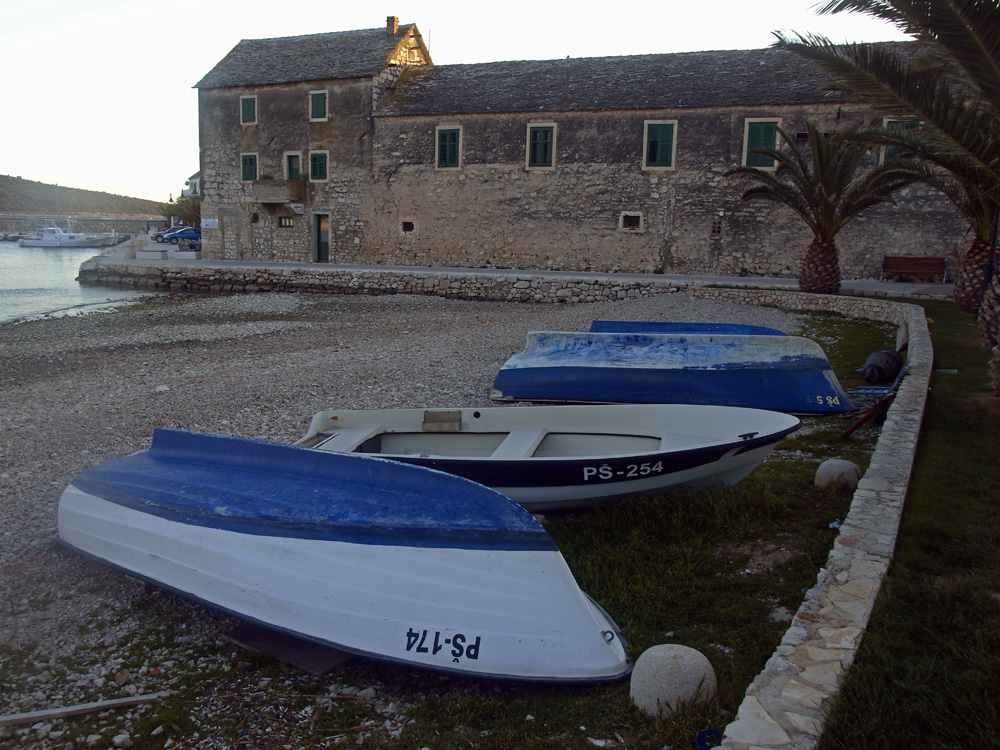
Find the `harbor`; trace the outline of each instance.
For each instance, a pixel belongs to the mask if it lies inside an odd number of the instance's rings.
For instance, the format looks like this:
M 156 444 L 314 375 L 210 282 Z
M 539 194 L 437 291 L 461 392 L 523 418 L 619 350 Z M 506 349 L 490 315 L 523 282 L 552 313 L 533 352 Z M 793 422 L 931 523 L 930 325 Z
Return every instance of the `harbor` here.
M 150 291 L 117 287 L 88 285 L 77 282 L 81 264 L 101 251 L 91 247 L 23 247 L 17 241 L 0 241 L 0 323 L 39 318 L 75 315 L 114 307 L 126 303 L 149 297 Z

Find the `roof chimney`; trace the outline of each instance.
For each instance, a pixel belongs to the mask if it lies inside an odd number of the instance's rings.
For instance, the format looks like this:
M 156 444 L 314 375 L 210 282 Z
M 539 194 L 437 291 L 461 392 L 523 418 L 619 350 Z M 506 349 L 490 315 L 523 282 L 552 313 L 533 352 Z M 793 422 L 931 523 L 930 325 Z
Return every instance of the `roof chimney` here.
M 386 20 L 386 34 L 387 38 L 394 38 L 398 30 L 398 18 L 394 16 L 388 16 Z

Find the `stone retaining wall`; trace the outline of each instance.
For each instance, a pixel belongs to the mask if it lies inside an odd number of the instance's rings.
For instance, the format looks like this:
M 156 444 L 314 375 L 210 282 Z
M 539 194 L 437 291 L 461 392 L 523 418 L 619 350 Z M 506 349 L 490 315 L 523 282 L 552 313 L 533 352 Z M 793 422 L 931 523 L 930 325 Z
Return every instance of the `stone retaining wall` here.
M 732 750 L 807 750 L 817 746 L 827 709 L 855 655 L 892 555 L 915 454 L 934 354 L 922 307 L 865 297 L 815 295 L 774 289 L 726 288 L 673 279 L 551 274 L 513 271 L 501 275 L 462 270 L 354 269 L 314 265 L 168 264 L 96 257 L 81 266 L 80 280 L 181 291 L 250 292 L 265 291 L 388 294 L 403 293 L 501 301 L 580 302 L 612 300 L 689 290 L 695 296 L 753 305 L 839 313 L 845 316 L 894 323 L 908 339 L 908 372 L 889 411 L 867 471 L 856 490 L 848 514 L 826 562 L 774 654 L 749 687 L 735 719 L 726 729 L 722 747 Z
M 916 450 L 933 360 L 933 350 L 924 312 L 920 306 L 856 297 L 843 297 L 760 290 L 699 289 L 693 295 L 755 305 L 773 305 L 786 309 L 833 311 L 852 317 L 896 323 L 907 336 L 909 369 L 889 410 L 868 469 L 856 489 L 849 511 L 814 587 L 810 589 L 774 654 L 749 687 L 735 721 L 725 728 L 723 747 L 729 750 L 806 750 L 817 746 L 828 707 L 857 651 L 883 579 L 891 561 Z

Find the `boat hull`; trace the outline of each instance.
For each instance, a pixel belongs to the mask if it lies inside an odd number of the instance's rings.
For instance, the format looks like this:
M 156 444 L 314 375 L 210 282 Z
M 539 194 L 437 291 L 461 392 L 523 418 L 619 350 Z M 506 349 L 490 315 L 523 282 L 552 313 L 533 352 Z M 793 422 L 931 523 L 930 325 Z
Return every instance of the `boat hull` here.
M 757 325 L 696 322 L 648 321 L 593 320 L 589 332 L 614 333 L 645 333 L 700 334 L 771 335 L 783 336 L 788 335 L 777 329 Z
M 658 495 L 680 487 L 700 489 L 734 485 L 754 470 L 782 438 L 799 427 L 799 420 L 789 415 L 748 409 L 695 405 L 636 405 L 582 406 L 426 410 L 416 409 L 319 412 L 299 444 L 332 451 L 370 452 L 382 457 L 444 471 L 492 487 L 532 512 L 575 509 L 634 495 Z M 451 415 L 452 431 L 434 431 L 433 415 Z
M 526 401 L 576 403 L 663 403 L 737 406 L 799 414 L 842 413 L 854 406 L 839 383 L 820 347 L 808 339 L 782 335 L 530 332 L 525 351 L 510 358 L 496 375 L 491 398 L 500 401 Z
M 81 475 L 64 491 L 59 508 L 60 539 L 65 545 L 104 563 L 237 616 L 361 656 L 468 675 L 529 680 L 587 682 L 623 678 L 631 668 L 626 646 L 614 622 L 580 590 L 552 540 L 529 514 L 496 492 L 453 476 L 370 457 L 337 455 L 293 447 L 158 429 L 152 450 L 111 462 Z

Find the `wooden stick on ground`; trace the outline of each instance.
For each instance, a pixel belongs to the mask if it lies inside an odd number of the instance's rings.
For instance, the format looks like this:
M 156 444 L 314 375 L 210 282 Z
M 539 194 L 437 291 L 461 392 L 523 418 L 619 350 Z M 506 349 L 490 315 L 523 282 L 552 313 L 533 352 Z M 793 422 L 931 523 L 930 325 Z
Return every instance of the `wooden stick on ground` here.
M 14 714 L 0 715 L 0 727 L 28 723 L 74 715 L 108 710 L 154 702 L 160 699 L 160 693 L 155 693 L 125 698 L 100 701 L 72 706 Z

